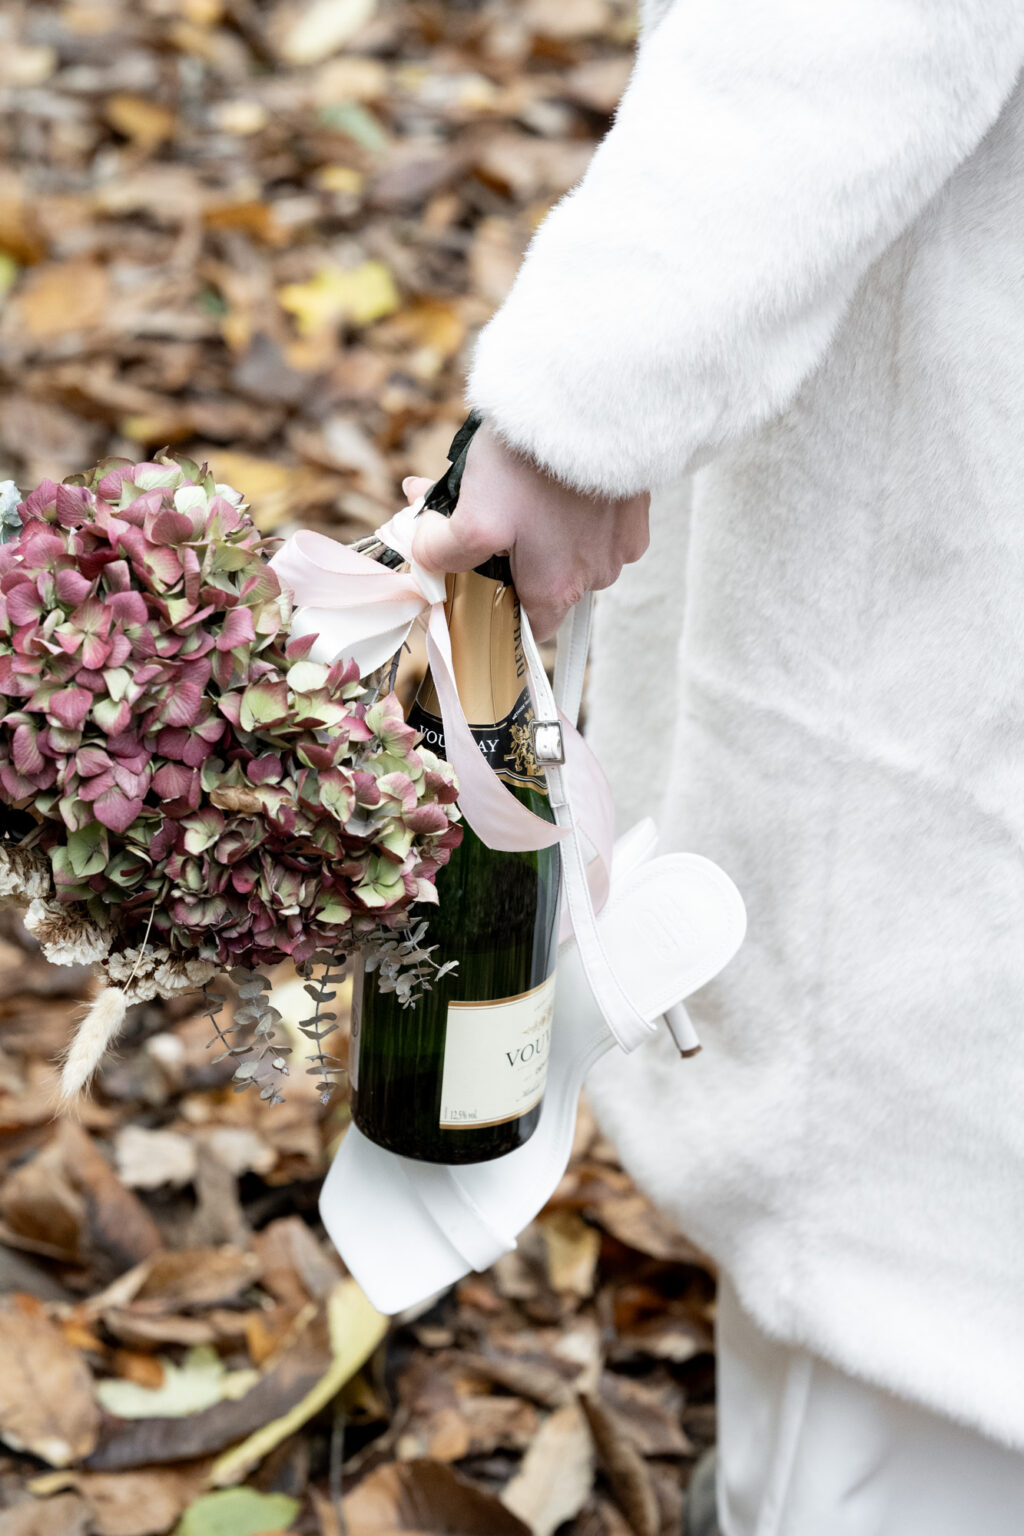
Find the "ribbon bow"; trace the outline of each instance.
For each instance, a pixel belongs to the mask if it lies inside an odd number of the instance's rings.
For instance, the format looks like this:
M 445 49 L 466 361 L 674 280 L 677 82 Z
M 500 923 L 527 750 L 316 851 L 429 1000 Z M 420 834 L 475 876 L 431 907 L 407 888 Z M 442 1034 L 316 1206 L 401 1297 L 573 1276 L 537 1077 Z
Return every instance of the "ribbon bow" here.
M 486 763 L 471 732 L 456 689 L 449 632 L 444 613 L 445 579 L 421 567 L 412 557 L 413 528 L 419 502 L 400 511 L 375 535 L 408 562 L 408 571 L 395 571 L 328 537 L 311 531 L 301 531 L 289 538 L 269 563 L 299 605 L 291 626 L 294 634 L 316 633 L 318 637 L 309 655 L 328 665 L 340 657 L 355 659 L 362 676 L 385 664 L 400 649 L 415 622 L 425 621 L 428 658 L 444 724 L 446 757 L 459 776 L 459 807 L 467 822 L 488 847 L 506 851 L 521 851 L 553 846 L 567 833 L 530 811 L 506 787 Z

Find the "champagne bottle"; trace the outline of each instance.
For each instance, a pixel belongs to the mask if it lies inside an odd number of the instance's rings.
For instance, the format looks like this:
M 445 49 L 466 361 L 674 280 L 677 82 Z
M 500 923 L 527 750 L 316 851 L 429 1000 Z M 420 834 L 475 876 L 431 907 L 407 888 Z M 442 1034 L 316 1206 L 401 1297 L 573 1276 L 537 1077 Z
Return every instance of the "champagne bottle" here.
M 527 1140 L 538 1123 L 545 1082 L 553 1007 L 560 873 L 558 847 L 525 852 L 492 851 L 466 826 L 462 842 L 436 880 L 439 906 L 430 909 L 427 943 L 437 945 L 438 958 L 459 963 L 413 1004 L 403 1008 L 393 993 L 380 992 L 376 973 L 355 978 L 350 1059 L 353 1119 L 365 1136 L 394 1152 L 422 1160 L 455 1164 L 484 1161 L 510 1152 Z M 447 578 L 447 613 L 458 693 L 480 750 L 511 791 L 542 819 L 553 820 L 544 773 L 534 759 L 529 730 L 532 711 L 521 644 L 519 608 L 507 559 L 498 556 L 476 570 Z M 428 673 L 408 717 L 433 752 L 445 756 L 444 730 L 434 685 Z

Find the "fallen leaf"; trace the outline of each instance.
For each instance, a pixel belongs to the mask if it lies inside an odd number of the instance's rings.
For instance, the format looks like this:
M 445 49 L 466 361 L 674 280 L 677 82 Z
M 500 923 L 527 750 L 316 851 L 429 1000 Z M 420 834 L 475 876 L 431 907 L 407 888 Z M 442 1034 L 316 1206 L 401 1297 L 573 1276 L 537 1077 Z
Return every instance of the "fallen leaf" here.
M 501 1502 L 528 1525 L 533 1536 L 552 1536 L 558 1526 L 576 1516 L 586 1501 L 592 1486 L 595 1456 L 593 1439 L 585 1414 L 577 1401 L 557 1410 L 545 1421 L 527 1453 L 519 1470 L 501 1492 Z
M 182 1186 L 191 1182 L 195 1174 L 197 1157 L 195 1142 L 189 1137 L 167 1129 L 155 1130 L 128 1123 L 119 1131 L 115 1139 L 114 1147 L 117 1170 L 122 1182 L 130 1188 L 154 1189 L 163 1185 Z
M 53 1497 L 27 1500 L 0 1513 L 0 1536 L 87 1536 L 91 1526 L 88 1508 L 84 1501 L 72 1492 Z
M 0 1191 L 0 1212 L 13 1240 L 39 1246 L 50 1256 L 59 1257 L 75 1262 L 82 1256 L 86 1221 L 84 1201 L 65 1176 L 63 1155 L 55 1139 L 33 1158 L 10 1172 Z
M 109 277 L 104 267 L 90 260 L 77 260 L 44 265 L 29 271 L 10 301 L 16 316 L 30 337 L 40 341 L 50 341 L 71 332 L 95 327 L 102 322 L 110 301 Z
M 199 1249 L 160 1253 L 147 1262 L 132 1300 L 132 1308 L 140 1312 L 172 1312 L 186 1308 L 208 1306 L 236 1299 L 259 1275 L 259 1262 L 255 1255 L 227 1246 L 218 1248 Z
M 569 71 L 566 77 L 566 85 L 568 93 L 572 99 L 593 110 L 609 116 L 613 113 L 625 89 L 632 71 L 633 63 L 631 57 L 615 56 L 590 60 Z
M 146 97 L 129 93 L 119 93 L 109 98 L 106 105 L 106 116 L 112 127 L 118 132 L 138 145 L 143 151 L 150 152 L 172 136 L 176 127 L 176 113 Z
M 642 1456 L 674 1457 L 693 1456 L 696 1449 L 682 1428 L 683 1395 L 670 1377 L 640 1380 L 619 1372 L 606 1371 L 600 1376 L 599 1393 L 601 1402 L 617 1422 L 623 1434 Z
M 366 325 L 398 310 L 400 300 L 392 273 L 381 261 L 369 260 L 351 269 L 325 268 L 307 282 L 287 284 L 278 291 L 278 299 L 283 309 L 294 316 L 299 334 L 304 337 L 311 337 L 344 321 L 357 326 Z
M 250 1488 L 232 1488 L 202 1495 L 185 1513 L 174 1531 L 174 1536 L 270 1536 L 291 1526 L 301 1508 L 298 1500 L 283 1494 L 266 1494 Z
M 616 1419 L 595 1396 L 583 1396 L 581 1403 L 592 1433 L 599 1461 L 618 1504 L 636 1536 L 659 1536 L 660 1522 L 657 1497 L 650 1472 L 645 1461 L 625 1434 Z
M 318 70 L 313 89 L 313 98 L 317 106 L 330 106 L 346 101 L 373 102 L 385 96 L 389 87 L 389 73 L 387 67 L 378 59 L 348 56 L 331 60 Z M 323 167 L 318 174 L 321 178 L 327 173 L 347 172 L 351 177 L 351 168 L 339 166 Z M 328 190 L 361 190 L 359 185 L 353 188 L 350 181 L 343 177 L 341 185 L 328 186 Z
M 127 1189 L 83 1128 L 72 1121 L 63 1121 L 58 1138 L 65 1177 L 82 1197 L 85 1213 L 85 1239 L 94 1262 L 101 1260 L 106 1273 L 119 1274 L 147 1256 L 156 1254 L 163 1246 L 163 1239 L 153 1218 L 137 1196 Z
M 99 1422 L 89 1371 L 78 1352 L 69 1345 L 60 1329 L 28 1298 L 16 1297 L 0 1305 L 0 1359 L 4 1360 L 0 1380 L 0 1436 L 13 1449 L 26 1451 L 59 1468 L 86 1457 L 96 1444 Z
M 601 1240 L 600 1232 L 573 1212 L 556 1210 L 543 1214 L 539 1222 L 545 1245 L 548 1279 L 554 1291 L 582 1298 L 593 1294 Z
M 326 1253 L 306 1223 L 296 1216 L 282 1217 L 271 1223 L 253 1238 L 253 1249 L 261 1264 L 261 1281 L 263 1288 L 281 1301 L 297 1307 L 312 1299 L 317 1300 L 332 1292 L 341 1278 L 341 1268 L 332 1251 Z
M 315 64 L 338 52 L 375 14 L 377 0 L 314 0 L 295 9 L 294 18 L 284 31 L 279 43 L 279 53 L 286 62 L 295 65 Z
M 118 1349 L 114 1353 L 110 1363 L 115 1375 L 122 1380 L 132 1382 L 139 1386 L 154 1390 L 162 1386 L 165 1379 L 165 1370 L 162 1362 L 158 1357 L 135 1350 Z
M 251 1389 L 238 1399 L 224 1398 L 209 1407 L 182 1417 L 162 1417 L 119 1422 L 109 1427 L 87 1463 L 91 1471 L 113 1471 L 192 1460 L 214 1454 L 245 1439 L 257 1429 L 277 1419 L 298 1402 L 322 1379 L 328 1343 L 325 1317 L 310 1306 L 304 1319 L 297 1320 L 287 1343 L 257 1379 Z
M 164 1536 L 189 1502 L 201 1491 L 205 1467 L 199 1462 L 194 1467 L 178 1470 L 148 1470 L 115 1474 L 80 1472 L 52 1473 L 33 1479 L 29 1486 L 31 1493 L 40 1494 L 70 1488 L 80 1495 L 88 1512 L 90 1526 L 96 1536 Z M 62 1528 L 56 1536 L 66 1536 Z
M 218 479 L 242 490 L 249 504 L 251 515 L 262 532 L 270 533 L 290 516 L 301 497 L 308 480 L 308 472 L 300 466 L 270 460 L 236 450 L 218 448 L 211 454 L 211 466 Z
M 559 0 L 557 5 L 548 4 L 545 0 L 527 0 L 524 10 L 526 23 L 539 35 L 562 39 L 576 39 L 600 35 L 607 29 L 609 22 L 608 0 Z
M 345 1499 L 345 1513 L 349 1536 L 458 1536 L 529 1536 L 529 1527 L 501 1503 L 498 1498 L 476 1487 L 445 1464 L 424 1459 L 384 1465 L 371 1472 Z
M 229 1371 L 215 1350 L 209 1346 L 197 1346 L 190 1350 L 180 1367 L 167 1357 L 160 1360 L 163 1374 L 160 1386 L 148 1387 L 129 1380 L 110 1379 L 97 1382 L 95 1389 L 96 1398 L 108 1412 L 122 1419 L 151 1419 L 159 1417 L 183 1417 L 201 1411 L 226 1398 L 237 1401 L 259 1380 L 255 1370 Z
M 303 1425 L 326 1405 L 363 1365 L 386 1334 L 389 1320 L 373 1308 L 354 1280 L 345 1279 L 338 1282 L 327 1301 L 330 1359 L 326 1371 L 304 1396 L 282 1416 L 262 1425 L 255 1433 L 220 1459 L 211 1470 L 210 1480 L 215 1486 L 233 1482 L 243 1476 L 274 1448 Z

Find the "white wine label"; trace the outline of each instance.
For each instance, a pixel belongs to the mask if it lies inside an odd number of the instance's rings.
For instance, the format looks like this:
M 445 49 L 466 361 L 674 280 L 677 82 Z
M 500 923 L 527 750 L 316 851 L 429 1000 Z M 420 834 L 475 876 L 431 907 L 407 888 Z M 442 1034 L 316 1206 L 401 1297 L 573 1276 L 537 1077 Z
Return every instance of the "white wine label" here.
M 523 1116 L 541 1100 L 544 1091 L 550 1047 L 555 981 L 554 975 L 538 987 L 519 996 L 492 1003 L 449 1003 L 439 1126 L 448 1129 L 480 1127 L 504 1123 Z

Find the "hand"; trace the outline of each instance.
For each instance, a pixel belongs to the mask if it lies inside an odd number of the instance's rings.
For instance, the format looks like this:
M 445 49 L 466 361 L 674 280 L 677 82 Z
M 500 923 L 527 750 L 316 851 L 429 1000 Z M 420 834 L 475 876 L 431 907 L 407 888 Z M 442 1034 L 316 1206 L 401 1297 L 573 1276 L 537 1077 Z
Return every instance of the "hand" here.
M 418 562 L 434 572 L 460 572 L 476 567 L 498 552 L 510 553 L 514 584 L 538 640 L 553 636 L 570 608 L 587 592 L 613 585 L 624 565 L 638 560 L 648 547 L 648 495 L 615 501 L 569 489 L 525 458 L 507 447 L 486 424 L 479 428 L 469 450 L 456 509 L 450 518 L 428 510 L 418 519 L 413 551 Z M 432 481 L 410 476 L 402 484 L 411 501 L 426 492 Z

